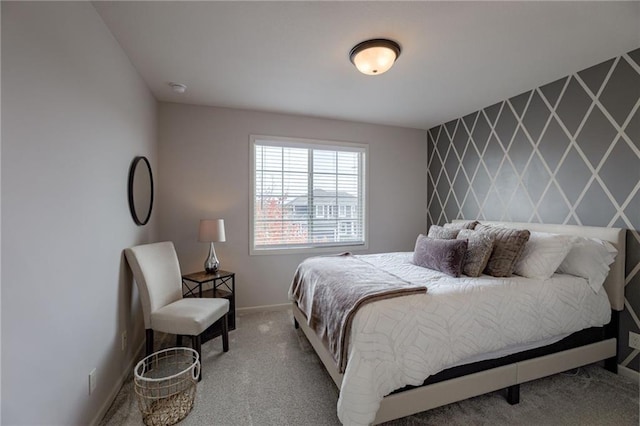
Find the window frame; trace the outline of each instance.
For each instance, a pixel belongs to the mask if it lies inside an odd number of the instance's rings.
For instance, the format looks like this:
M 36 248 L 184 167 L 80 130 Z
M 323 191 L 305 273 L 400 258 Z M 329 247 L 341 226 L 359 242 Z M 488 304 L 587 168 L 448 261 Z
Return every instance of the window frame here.
M 338 252 L 350 250 L 367 250 L 369 243 L 368 227 L 369 219 L 369 186 L 368 181 L 369 159 L 369 145 L 365 143 L 360 143 L 312 139 L 251 134 L 249 139 L 250 150 L 249 215 L 249 255 L 258 255 Z M 329 149 L 334 148 L 338 152 L 342 147 L 349 151 L 356 150 L 362 152 L 364 158 L 361 163 L 362 170 L 359 174 L 359 182 L 363 199 L 362 205 L 363 213 L 362 218 L 363 224 L 363 243 L 348 242 L 344 243 L 336 242 L 329 244 L 316 245 L 312 243 L 295 246 L 259 248 L 255 247 L 254 228 L 255 222 L 256 158 L 256 148 L 258 144 L 263 146 L 267 145 L 282 147 L 296 147 L 308 149 Z M 352 209 L 352 220 L 356 220 Z

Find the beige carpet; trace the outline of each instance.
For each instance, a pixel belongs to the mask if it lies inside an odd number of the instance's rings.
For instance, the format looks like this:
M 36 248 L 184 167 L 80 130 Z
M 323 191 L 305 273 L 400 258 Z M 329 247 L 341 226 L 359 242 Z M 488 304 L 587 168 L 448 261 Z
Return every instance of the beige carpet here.
M 203 345 L 203 379 L 198 386 L 195 408 L 179 425 L 340 425 L 336 415 L 337 390 L 301 331 L 293 329 L 291 312 L 285 311 L 278 312 L 245 314 L 237 316 L 237 329 L 230 333 L 230 352 L 223 353 L 220 337 Z M 638 425 L 640 406 L 638 384 L 624 377 L 614 375 L 595 365 L 521 385 L 521 403 L 511 407 L 498 392 L 470 399 L 390 422 L 385 425 Z M 141 425 L 142 421 L 133 390 L 133 383 L 130 379 L 124 386 L 101 424 L 105 426 L 126 425 Z M 173 345 L 173 338 L 158 338 L 158 348 Z

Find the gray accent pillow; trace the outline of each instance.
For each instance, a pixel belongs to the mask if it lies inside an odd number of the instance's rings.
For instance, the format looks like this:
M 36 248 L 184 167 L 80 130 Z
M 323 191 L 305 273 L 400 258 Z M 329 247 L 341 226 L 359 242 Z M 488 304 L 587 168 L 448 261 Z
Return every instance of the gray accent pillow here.
M 468 242 L 468 247 L 465 256 L 463 268 L 463 273 L 468 276 L 472 277 L 476 277 L 480 276 L 485 268 L 492 253 L 495 238 L 489 234 L 467 229 L 461 229 L 456 239 L 466 239 Z
M 492 235 L 495 238 L 494 247 L 486 267 L 483 273 L 497 277 L 507 277 L 512 275 L 516 263 L 519 259 L 529 238 L 530 234 L 529 230 L 522 230 L 478 224 L 474 230 Z
M 452 229 L 467 229 L 474 230 L 475 228 L 480 222 L 476 220 L 471 220 L 473 221 L 468 221 L 452 223 L 448 223 L 444 225 L 445 228 Z
M 417 237 L 414 253 L 413 261 L 416 265 L 442 272 L 453 277 L 459 277 L 462 273 L 464 258 L 467 247 L 467 241 L 463 240 L 451 239 L 447 240 L 443 239 L 432 239 L 421 234 Z
M 436 225 L 432 225 L 429 229 L 427 237 L 437 239 L 455 239 L 460 231 L 459 229 L 450 229 L 446 228 Z

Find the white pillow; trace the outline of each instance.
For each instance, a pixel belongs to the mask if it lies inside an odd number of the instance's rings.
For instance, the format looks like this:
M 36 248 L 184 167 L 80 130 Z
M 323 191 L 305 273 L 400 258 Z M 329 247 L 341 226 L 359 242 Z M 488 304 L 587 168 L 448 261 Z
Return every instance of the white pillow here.
M 514 273 L 528 278 L 547 279 L 553 275 L 572 248 L 573 236 L 554 234 L 542 232 L 531 232 L 529 239 L 525 245 L 519 260 L 516 262 Z
M 593 238 L 576 237 L 572 248 L 558 268 L 558 272 L 578 276 L 587 279 L 590 286 L 596 294 L 600 290 L 609 272 L 610 268 L 618 252 L 616 248 L 608 242 Z

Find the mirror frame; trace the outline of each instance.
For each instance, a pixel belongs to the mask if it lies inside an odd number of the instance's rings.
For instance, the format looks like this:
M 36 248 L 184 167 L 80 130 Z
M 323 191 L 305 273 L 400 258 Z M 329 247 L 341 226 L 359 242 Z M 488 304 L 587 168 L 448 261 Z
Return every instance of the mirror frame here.
M 150 218 L 152 212 L 154 197 L 154 188 L 153 175 L 150 164 L 147 158 L 143 156 L 134 157 L 129 171 L 128 188 L 128 194 L 129 206 L 131 214 L 135 223 L 140 226 L 146 225 Z M 148 212 L 147 216 L 142 220 L 138 216 L 135 209 L 135 201 L 133 192 L 135 171 L 141 163 L 144 163 L 148 170 L 150 182 L 150 198 Z

